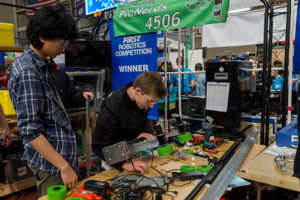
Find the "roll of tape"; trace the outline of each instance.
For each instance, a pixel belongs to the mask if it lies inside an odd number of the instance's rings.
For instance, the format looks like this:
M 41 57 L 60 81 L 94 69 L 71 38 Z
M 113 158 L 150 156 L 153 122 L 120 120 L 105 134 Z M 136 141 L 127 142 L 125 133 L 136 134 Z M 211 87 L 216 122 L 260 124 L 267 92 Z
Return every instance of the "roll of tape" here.
M 66 199 L 68 200 L 86 200 L 84 198 L 78 197 L 72 197 L 70 198 Z
M 192 149 L 184 149 L 182 150 L 187 150 L 186 154 L 193 155 L 194 154 L 194 150 Z
M 55 186 L 48 187 L 47 192 L 47 199 L 50 200 L 61 200 L 65 198 L 66 196 L 66 187 L 63 185 L 53 185 Z
M 172 144 L 168 144 L 158 148 L 157 149 L 158 155 L 160 156 L 164 156 L 169 155 L 175 152 L 174 151 Z
M 186 142 L 192 139 L 192 136 L 190 132 L 186 132 L 185 134 L 179 135 L 177 137 L 179 142 L 182 143 Z
M 210 165 L 199 165 L 198 164 L 197 169 L 198 172 L 207 173 L 212 169 L 212 166 Z
M 196 172 L 196 167 L 191 165 L 182 165 L 180 168 L 181 172 L 183 173 L 192 172 Z

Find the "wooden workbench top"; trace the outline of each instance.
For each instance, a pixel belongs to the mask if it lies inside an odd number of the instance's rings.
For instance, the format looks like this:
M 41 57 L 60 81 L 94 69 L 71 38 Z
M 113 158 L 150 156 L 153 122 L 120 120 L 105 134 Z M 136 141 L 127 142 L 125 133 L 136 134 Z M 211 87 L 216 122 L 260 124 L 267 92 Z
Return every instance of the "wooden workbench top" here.
M 280 187 L 292 190 L 299 191 L 300 191 L 299 182 L 298 178 L 283 173 L 276 165 L 274 161 L 275 156 L 270 154 L 267 154 L 263 151 L 256 157 L 250 161 L 241 165 L 241 169 L 238 175 L 242 178 L 266 184 Z M 273 144 L 268 147 L 268 148 L 272 148 L 271 147 Z

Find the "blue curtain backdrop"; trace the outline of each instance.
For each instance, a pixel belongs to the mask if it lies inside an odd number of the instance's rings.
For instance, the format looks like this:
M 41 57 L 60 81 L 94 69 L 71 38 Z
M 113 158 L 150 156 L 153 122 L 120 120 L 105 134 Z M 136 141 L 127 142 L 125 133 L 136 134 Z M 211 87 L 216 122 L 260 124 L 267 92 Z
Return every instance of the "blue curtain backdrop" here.
M 137 76 L 141 73 L 145 71 L 157 71 L 157 33 L 152 33 L 140 35 L 136 35 L 121 37 L 114 37 L 113 24 L 112 19 L 109 23 L 109 31 L 111 43 L 112 59 L 112 70 L 113 86 L 113 90 L 115 90 L 126 85 L 128 83 L 134 81 Z M 157 104 L 155 104 L 154 108 L 150 109 L 148 118 L 151 120 L 158 120 L 158 111 Z
M 296 27 L 295 44 L 294 54 L 293 63 L 293 74 L 299 74 L 300 66 L 300 55 L 299 57 L 300 53 L 300 23 L 297 22 L 300 22 L 300 6 L 298 6 L 297 16 L 296 23 Z M 291 39 L 293 39 L 292 37 Z

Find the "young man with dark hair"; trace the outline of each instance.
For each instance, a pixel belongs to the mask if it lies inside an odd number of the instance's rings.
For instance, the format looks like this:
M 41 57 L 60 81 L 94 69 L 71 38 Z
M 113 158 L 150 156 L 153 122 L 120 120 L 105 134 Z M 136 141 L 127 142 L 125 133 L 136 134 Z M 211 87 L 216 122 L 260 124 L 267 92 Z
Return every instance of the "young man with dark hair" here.
M 44 7 L 37 11 L 35 15 L 31 18 L 27 26 L 26 33 L 30 45 L 25 47 L 24 51 L 20 58 L 13 63 L 10 74 L 9 83 L 10 96 L 18 118 L 18 128 L 23 139 L 24 149 L 23 159 L 27 161 L 37 180 L 37 187 L 40 195 L 46 195 L 47 189 L 51 185 L 63 184 L 70 188 L 74 188 L 78 180 L 76 171 L 78 171 L 77 152 L 75 136 L 68 117 L 54 84 L 49 74 L 47 57 L 53 58 L 64 52 L 69 41 L 75 37 L 77 32 L 76 22 L 70 13 L 60 4 L 48 7 Z
M 152 129 L 147 118 L 147 111 L 154 106 L 154 104 L 158 102 L 160 98 L 166 95 L 167 91 L 161 76 L 158 72 L 148 72 L 144 72 L 137 77 L 133 83 L 132 82 L 121 88 L 113 92 L 106 98 L 101 107 L 97 121 L 95 131 L 93 135 L 93 150 L 99 157 L 103 158 L 102 149 L 105 147 L 125 140 L 130 141 L 139 138 L 145 138 L 149 140 L 154 138 Z M 117 163 L 114 167 L 119 170 L 133 171 L 136 170 L 143 173 L 150 168 L 142 161 L 139 160 L 132 163 L 128 162 Z M 110 168 L 103 160 L 102 163 L 105 170 Z

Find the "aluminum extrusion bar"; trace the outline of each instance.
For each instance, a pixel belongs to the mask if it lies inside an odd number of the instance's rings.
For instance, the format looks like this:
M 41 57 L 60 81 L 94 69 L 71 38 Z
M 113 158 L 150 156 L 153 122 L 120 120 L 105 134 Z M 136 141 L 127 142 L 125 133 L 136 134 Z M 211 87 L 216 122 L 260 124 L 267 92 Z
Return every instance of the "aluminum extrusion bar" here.
M 210 200 L 219 200 L 225 190 L 230 182 L 231 182 L 239 166 L 244 159 L 254 142 L 258 135 L 258 131 L 253 131 L 246 139 L 241 145 L 237 152 L 234 154 L 219 174 L 215 180 L 205 193 L 201 199 Z
M 194 199 L 194 198 L 196 195 L 207 182 L 211 180 L 214 180 L 217 175 L 233 153 L 234 151 L 237 147 L 242 141 L 242 138 L 238 138 L 235 142 L 225 153 L 218 161 L 207 175 L 199 182 L 187 196 L 185 199 L 185 200 L 189 200 Z
M 85 143 L 85 152 L 86 160 L 87 168 L 86 166 L 87 174 L 87 178 L 90 177 L 90 169 L 91 171 L 90 158 L 91 153 L 90 150 L 90 136 L 91 138 L 90 129 L 90 116 L 89 118 L 90 110 L 90 103 L 88 99 L 86 101 L 86 126 Z

